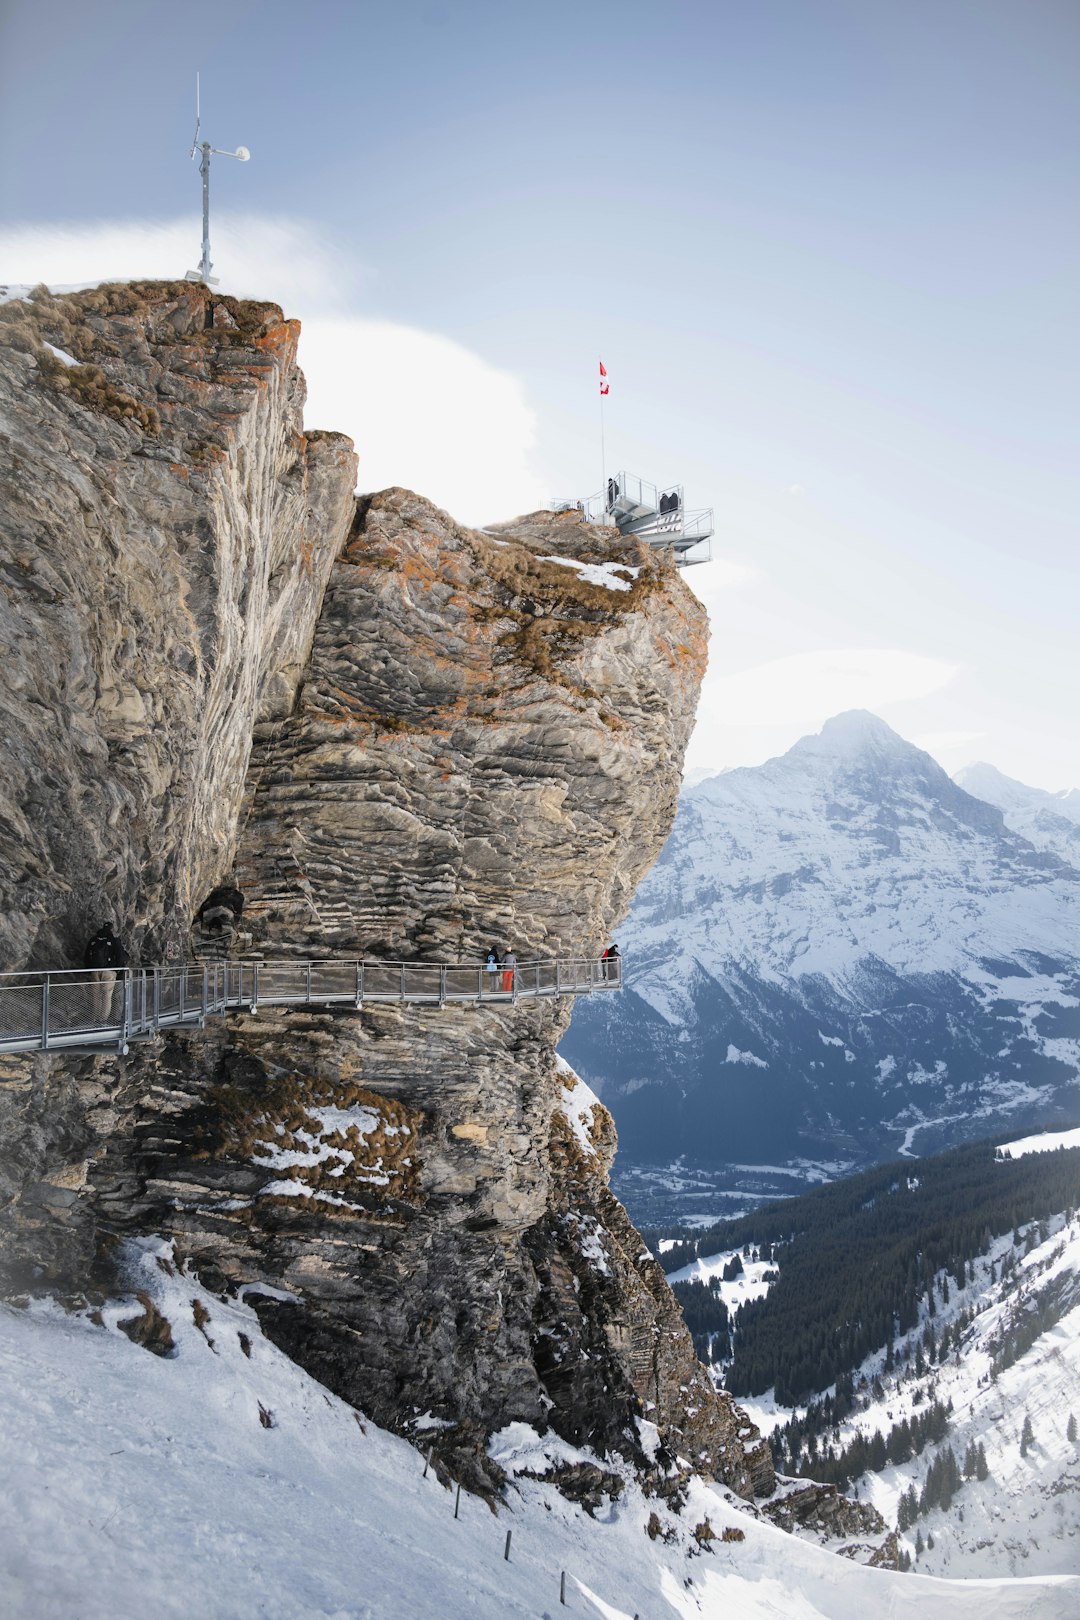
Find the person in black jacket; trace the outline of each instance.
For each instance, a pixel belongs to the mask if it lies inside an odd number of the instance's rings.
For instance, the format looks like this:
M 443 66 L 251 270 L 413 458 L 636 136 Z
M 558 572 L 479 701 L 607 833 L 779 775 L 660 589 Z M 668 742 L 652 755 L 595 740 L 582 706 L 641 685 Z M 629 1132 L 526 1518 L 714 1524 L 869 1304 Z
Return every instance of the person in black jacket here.
M 88 942 L 84 954 L 84 966 L 88 969 L 91 983 L 91 1020 L 106 1025 L 110 1020 L 113 998 L 118 970 L 128 966 L 128 957 L 121 942 L 114 934 L 110 925 L 104 924 Z
M 498 951 L 493 945 L 488 951 L 484 965 L 487 975 L 488 989 L 490 993 L 494 993 L 498 990 L 500 967 L 500 960 Z

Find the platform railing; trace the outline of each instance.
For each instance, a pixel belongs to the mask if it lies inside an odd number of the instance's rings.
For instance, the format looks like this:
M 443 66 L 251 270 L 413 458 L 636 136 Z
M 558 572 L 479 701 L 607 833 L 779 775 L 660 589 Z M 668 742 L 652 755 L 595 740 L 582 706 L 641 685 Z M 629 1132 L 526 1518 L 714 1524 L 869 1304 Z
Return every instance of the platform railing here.
M 682 485 L 661 488 L 621 469 L 609 479 L 606 488 L 578 502 L 559 501 L 555 504 L 558 510 L 579 509 L 584 522 L 614 525 L 625 535 L 631 535 L 657 546 L 672 546 L 678 567 L 711 559 L 711 548 L 703 545 L 714 534 L 714 514 L 712 509 L 686 510 Z M 697 554 L 692 557 L 687 555 L 692 549 Z
M 481 964 L 438 964 L 407 962 L 369 962 L 361 959 L 282 961 L 260 959 L 222 960 L 130 968 L 97 978 L 88 970 L 45 970 L 0 974 L 0 1053 L 89 1049 L 127 1050 L 130 1042 L 148 1039 L 168 1028 L 201 1026 L 207 1019 L 243 1009 L 255 1013 L 261 1006 L 352 1007 L 390 1003 L 442 1006 L 449 1004 L 511 1004 L 524 1000 L 619 989 L 622 981 L 620 958 L 571 957 L 519 962 L 515 968 L 491 971 Z

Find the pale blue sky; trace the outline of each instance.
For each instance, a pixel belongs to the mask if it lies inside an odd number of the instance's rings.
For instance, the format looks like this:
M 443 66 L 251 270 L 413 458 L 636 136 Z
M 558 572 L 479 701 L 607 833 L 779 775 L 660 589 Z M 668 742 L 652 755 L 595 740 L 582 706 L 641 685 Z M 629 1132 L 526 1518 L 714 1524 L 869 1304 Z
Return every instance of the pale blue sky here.
M 713 663 L 694 760 L 719 766 L 765 758 L 839 708 L 868 705 L 953 767 L 979 756 L 1046 788 L 1079 783 L 1076 553 L 1080 492 L 1077 289 L 1080 266 L 1080 5 L 1070 0 L 757 0 L 649 4 L 337 3 L 7 3 L 0 13 L 2 225 L 14 227 L 191 220 L 189 264 L 198 254 L 198 177 L 187 163 L 194 69 L 202 69 L 206 134 L 219 146 L 249 145 L 251 164 L 216 163 L 215 205 L 223 224 L 241 213 L 310 230 L 310 252 L 291 248 L 289 313 L 363 318 L 440 335 L 516 381 L 536 428 L 520 452 L 537 488 L 576 495 L 599 485 L 594 360 L 609 365 L 608 461 L 662 482 L 684 480 L 690 503 L 716 506 L 718 564 L 688 574 L 714 615 Z M 248 276 L 244 291 L 279 297 L 280 263 Z M 74 252 L 69 280 L 87 279 Z M 22 258 L 0 272 L 23 280 Z

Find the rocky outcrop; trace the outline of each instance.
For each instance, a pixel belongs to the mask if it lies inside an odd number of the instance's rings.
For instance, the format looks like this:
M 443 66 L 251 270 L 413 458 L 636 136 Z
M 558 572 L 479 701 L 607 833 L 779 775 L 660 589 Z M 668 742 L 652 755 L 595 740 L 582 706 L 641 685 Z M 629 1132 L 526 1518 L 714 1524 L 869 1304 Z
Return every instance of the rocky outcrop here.
M 855 1501 L 841 1494 L 835 1485 L 785 1481 L 782 1489 L 761 1509 L 765 1516 L 782 1529 L 810 1531 L 822 1539 L 877 1538 L 885 1535 L 887 1527 L 883 1518 L 871 1503 Z M 896 1567 L 890 1560 L 899 1554 L 894 1534 L 889 1542 L 874 1549 L 856 1544 L 838 1550 L 857 1561 Z
M 0 705 L 6 760 L 0 787 L 0 965 L 80 965 L 83 942 L 109 916 L 146 960 L 180 948 L 197 905 L 227 871 L 256 720 L 288 712 L 308 652 L 325 580 L 351 523 L 356 460 L 347 438 L 302 432 L 303 380 L 295 361 L 300 326 L 274 306 L 220 298 L 199 284 L 109 286 L 57 299 L 40 293 L 0 307 L 0 629 L 7 655 Z
M 4 941 L 13 967 L 65 948 L 104 909 L 134 920 L 133 943 L 146 952 L 182 938 L 213 888 L 241 890 L 244 934 L 265 954 L 476 963 L 490 944 L 513 945 L 520 957 L 599 953 L 668 832 L 704 660 L 705 615 L 670 563 L 643 546 L 547 513 L 486 533 L 468 530 L 401 489 L 347 505 L 352 459 L 343 442 L 301 436 L 295 328 L 266 306 L 240 306 L 197 287 L 104 290 L 83 302 L 42 298 L 10 325 L 21 346 L 5 361 L 30 406 L 13 410 L 26 544 L 42 562 L 9 565 L 8 610 L 20 621 L 24 596 L 44 644 L 10 724 L 20 765 L 4 841 L 18 913 Z M 267 1330 L 312 1372 L 385 1425 L 431 1437 L 459 1476 L 488 1487 L 499 1473 L 484 1455 L 490 1430 L 518 1418 L 651 1465 L 639 1419 L 657 1423 L 665 1458 L 680 1454 L 746 1493 L 772 1488 L 767 1447 L 702 1373 L 665 1282 L 605 1184 L 612 1128 L 600 1108 L 578 1106 L 553 1053 L 571 1011 L 566 999 L 501 1006 L 262 1012 L 111 1058 L 8 1060 L 7 1106 L 28 1153 L 18 1174 L 8 1163 L 7 1254 L 57 1279 L 79 1273 L 104 1233 L 165 1231 L 216 1287 L 252 1290 Z M 48 440 L 82 562 L 39 599 L 35 581 L 63 555 L 43 464 Z M 38 752 L 61 800 L 22 805 Z M 43 339 L 98 367 L 53 369 Z M 126 642 L 109 640 L 115 602 L 130 621 Z

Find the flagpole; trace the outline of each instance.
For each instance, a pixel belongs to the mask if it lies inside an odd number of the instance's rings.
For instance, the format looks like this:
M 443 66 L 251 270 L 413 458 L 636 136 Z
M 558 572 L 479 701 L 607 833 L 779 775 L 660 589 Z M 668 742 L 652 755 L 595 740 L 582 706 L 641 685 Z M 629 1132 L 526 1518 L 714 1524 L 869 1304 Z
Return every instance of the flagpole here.
M 601 482 L 601 494 L 604 514 L 607 512 L 607 492 L 604 405 L 604 370 L 602 361 L 600 361 L 600 376 L 599 399 L 602 477 Z

